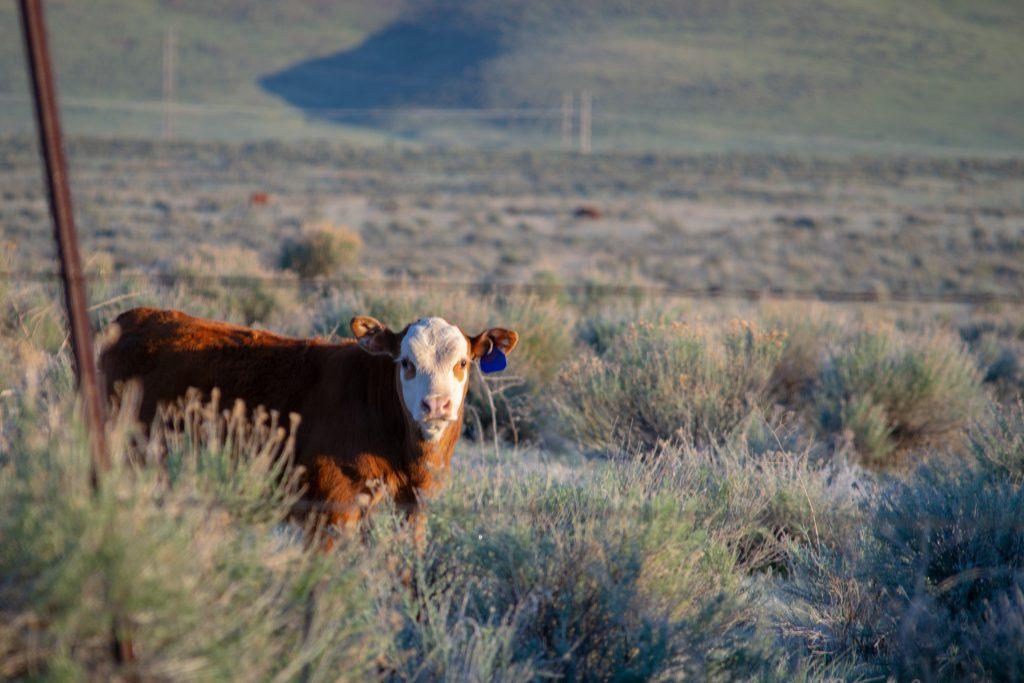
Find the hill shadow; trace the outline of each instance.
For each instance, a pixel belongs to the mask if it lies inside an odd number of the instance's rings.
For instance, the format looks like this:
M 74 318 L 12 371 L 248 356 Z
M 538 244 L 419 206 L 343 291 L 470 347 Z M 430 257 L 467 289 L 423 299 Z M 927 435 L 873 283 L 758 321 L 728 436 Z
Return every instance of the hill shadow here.
M 496 28 L 465 20 L 455 13 L 435 13 L 391 24 L 352 49 L 299 63 L 258 79 L 262 88 L 314 117 L 329 120 L 351 120 L 354 115 L 323 110 L 331 109 L 409 107 L 457 107 L 472 108 L 484 106 L 483 67 L 501 52 L 501 32 Z

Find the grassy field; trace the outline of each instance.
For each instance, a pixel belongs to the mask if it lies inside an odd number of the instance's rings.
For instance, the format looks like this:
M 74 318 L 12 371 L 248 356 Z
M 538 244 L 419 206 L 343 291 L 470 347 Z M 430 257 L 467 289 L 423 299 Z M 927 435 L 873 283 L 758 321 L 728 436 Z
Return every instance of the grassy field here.
M 1024 663 L 1024 317 L 1018 304 L 829 303 L 601 296 L 572 282 L 686 284 L 720 274 L 719 285 L 943 293 L 1020 292 L 1021 171 L 1017 162 L 917 159 L 807 159 L 782 156 L 596 156 L 466 153 L 280 144 L 161 145 L 76 139 L 70 153 L 97 330 L 132 305 L 156 305 L 301 335 L 345 335 L 352 314 L 373 315 L 396 327 L 424 314 L 441 314 L 471 330 L 500 322 L 522 335 L 507 374 L 472 384 L 465 432 L 447 486 L 429 503 L 427 550 L 418 555 L 394 511 L 381 509 L 362 540 L 343 538 L 329 555 L 310 551 L 285 516 L 298 491 L 287 471 L 288 438 L 269 421 L 250 423 L 226 406 L 195 406 L 184 430 L 164 437 L 162 463 L 127 466 L 128 454 L 146 461 L 155 452 L 124 415 L 109 424 L 117 468 L 89 493 L 87 444 L 76 416 L 69 351 L 55 283 L 42 277 L 0 279 L 0 677 L 13 679 L 384 680 L 1008 680 Z M 0 147 L 0 272 L 39 275 L 53 266 L 37 162 L 27 139 L 6 139 Z M 549 284 L 531 294 L 513 288 L 485 291 L 429 286 L 416 277 Z M 111 633 L 132 641 L 137 661 L 124 667 L 111 654 Z M 580 205 L 600 208 L 602 219 L 573 218 Z M 717 269 L 686 254 L 718 253 Z M 839 239 L 854 256 L 828 250 Z
M 851 308 L 762 305 L 731 310 L 696 304 L 586 307 L 539 298 L 459 296 L 416 289 L 383 293 L 350 288 L 312 292 L 274 308 L 278 329 L 303 334 L 338 328 L 357 310 L 397 324 L 425 311 L 442 313 L 470 327 L 497 320 L 524 334 L 511 370 L 516 381 L 491 382 L 500 407 L 493 417 L 475 384 L 467 430 L 446 488 L 429 505 L 428 550 L 419 557 L 387 508 L 375 517 L 368 542 L 341 542 L 329 556 L 307 552 L 297 529 L 282 523 L 295 493 L 272 467 L 281 437 L 209 408 L 169 448 L 162 467 L 116 468 L 95 497 L 87 489 L 87 446 L 72 410 L 69 360 L 52 289 L 19 285 L 4 291 L 0 461 L 0 673 L 13 678 L 140 676 L 145 679 L 500 680 L 646 678 L 777 680 L 841 678 L 1004 679 L 1020 659 L 1022 465 L 1019 348 L 1024 319 L 1009 310 Z M 133 304 L 160 304 L 218 317 L 234 317 L 245 295 L 106 276 L 93 284 L 98 325 Z M 135 644 L 138 661 L 126 669 L 111 659 L 111 625 Z M 110 427 L 118 463 L 143 446 L 126 423 Z M 413 594 L 400 581 L 407 570 L 415 577 Z M 978 330 L 983 342 L 963 343 Z
M 173 25 L 178 34 L 178 99 L 184 103 L 237 107 L 232 111 L 185 107 L 178 117 L 178 134 L 191 138 L 294 137 L 388 138 L 427 144 L 550 147 L 559 145 L 558 113 L 522 120 L 471 112 L 438 117 L 406 114 L 328 116 L 323 108 L 559 108 L 563 91 L 591 90 L 595 99 L 595 143 L 599 149 L 828 150 L 877 152 L 964 149 L 992 154 L 1022 150 L 1024 89 L 1017 75 L 1024 69 L 1019 37 L 1024 29 L 1024 12 L 1014 0 L 809 1 L 795 0 L 722 2 L 651 0 L 546 0 L 539 2 L 413 0 L 325 3 L 315 0 L 283 3 L 104 0 L 90 3 L 50 3 L 49 8 L 58 74 L 71 130 L 85 134 L 149 136 L 160 131 L 160 100 L 163 31 Z M 14 5 L 0 6 L 0 132 L 24 131 L 30 121 Z M 109 109 L 111 99 L 143 106 L 132 110 Z
M 570 155 L 559 153 L 424 151 L 306 143 L 196 144 L 159 145 L 86 139 L 72 145 L 73 178 L 84 243 L 99 268 L 184 273 L 210 272 L 240 277 L 288 278 L 278 267 L 284 243 L 324 224 L 348 231 L 363 244 L 359 261 L 334 274 L 365 280 L 426 279 L 454 282 L 525 283 L 541 286 L 632 284 L 688 290 L 838 292 L 876 296 L 1024 296 L 1024 166 L 1018 161 L 794 157 L 786 155 Z M 18 244 L 17 270 L 32 273 L 51 269 L 45 204 L 34 145 L 27 137 L 0 142 L 0 223 L 5 238 Z M 575 215 L 582 206 L 599 211 L 597 219 Z M 267 204 L 252 203 L 257 193 L 267 193 Z

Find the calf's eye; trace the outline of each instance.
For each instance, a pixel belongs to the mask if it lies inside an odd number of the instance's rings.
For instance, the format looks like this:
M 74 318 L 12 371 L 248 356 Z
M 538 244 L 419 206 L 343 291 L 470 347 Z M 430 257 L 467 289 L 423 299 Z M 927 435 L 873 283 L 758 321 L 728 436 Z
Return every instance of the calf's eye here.
M 407 359 L 402 359 L 400 365 L 402 369 L 404 378 L 407 380 L 411 380 L 415 376 L 416 372 L 415 366 Z

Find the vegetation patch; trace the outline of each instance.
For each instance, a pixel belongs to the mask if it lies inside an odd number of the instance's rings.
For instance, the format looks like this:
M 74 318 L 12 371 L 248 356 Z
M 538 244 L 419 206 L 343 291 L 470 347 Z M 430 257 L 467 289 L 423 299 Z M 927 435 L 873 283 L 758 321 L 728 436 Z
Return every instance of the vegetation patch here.
M 600 451 L 612 451 L 629 443 L 652 446 L 667 438 L 704 443 L 713 442 L 736 432 L 755 411 L 768 412 L 770 379 L 783 347 L 784 333 L 777 330 L 764 330 L 746 321 L 734 321 L 724 330 L 660 320 L 632 323 L 598 341 L 603 352 L 585 354 L 565 367 L 556 384 L 555 409 L 566 433 L 584 447 Z
M 810 547 L 795 561 L 795 579 L 789 588 L 798 599 L 784 621 L 785 629 L 797 634 L 810 649 L 832 658 L 860 660 L 865 670 L 886 671 L 899 678 L 916 677 L 932 680 L 1003 680 L 1022 662 L 1020 605 L 1024 574 L 1024 493 L 1019 482 L 1006 479 L 1003 473 L 982 463 L 952 465 L 945 463 L 927 465 L 910 476 L 880 488 L 872 501 L 875 511 L 865 529 L 848 537 L 848 544 L 840 552 Z
M 281 247 L 278 265 L 281 269 L 289 270 L 304 278 L 312 278 L 336 274 L 341 268 L 351 266 L 357 263 L 362 247 L 362 241 L 359 235 L 348 228 L 327 223 L 317 223 L 303 227 L 301 235 L 285 240 Z
M 75 416 L 69 349 L 46 330 L 62 328 L 53 290 L 39 283 L 6 287 L 0 320 L 0 676 L 10 678 L 109 678 L 473 680 L 601 679 L 790 680 L 897 678 L 998 680 L 1012 678 L 1020 665 L 1024 584 L 1022 417 L 1018 400 L 983 388 L 985 358 L 934 329 L 939 316 L 890 308 L 818 310 L 813 317 L 633 300 L 616 308 L 562 298 L 407 287 L 385 289 L 353 285 L 295 288 L 266 312 L 267 327 L 300 336 L 347 334 L 351 316 L 369 313 L 397 328 L 426 313 L 443 315 L 472 333 L 497 324 L 519 331 L 523 344 L 510 358 L 507 385 L 474 376 L 465 437 L 457 450 L 449 480 L 427 505 L 427 547 L 418 551 L 400 513 L 385 503 L 357 538 L 340 537 L 328 554 L 288 517 L 297 493 L 288 459 L 290 425 L 265 415 L 252 422 L 240 407 L 185 401 L 170 425 L 144 439 L 133 425 L 116 418 L 109 429 L 116 467 L 90 492 L 88 443 Z M 190 278 L 171 284 L 144 275 L 96 274 L 94 320 L 107 323 L 124 307 L 153 304 L 242 321 L 246 292 L 207 286 L 196 263 Z M 255 272 L 261 262 L 253 252 L 224 250 L 204 260 Z M 847 405 L 870 401 L 880 440 L 865 440 Z M 134 645 L 137 661 L 124 665 L 111 654 L 114 639 Z M 970 325 L 991 313 L 967 313 Z
M 982 401 L 979 374 L 976 365 L 958 344 L 941 335 L 921 336 L 909 339 L 893 330 L 881 329 L 857 332 L 834 351 L 826 364 L 813 399 L 818 427 L 826 434 L 849 434 L 860 457 L 867 464 L 876 467 L 894 466 L 911 449 L 933 444 L 940 439 L 952 439 L 968 425 Z

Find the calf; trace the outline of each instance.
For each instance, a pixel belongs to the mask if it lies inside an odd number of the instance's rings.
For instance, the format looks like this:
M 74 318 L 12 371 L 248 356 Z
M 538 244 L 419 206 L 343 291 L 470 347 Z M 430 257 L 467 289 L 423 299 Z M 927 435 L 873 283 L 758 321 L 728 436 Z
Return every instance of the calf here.
M 110 394 L 118 383 L 138 377 L 142 391 L 139 419 L 149 426 L 159 405 L 182 397 L 192 386 L 205 394 L 218 387 L 225 401 L 243 400 L 248 406 L 302 415 L 296 439 L 296 463 L 304 468 L 306 506 L 323 511 L 322 522 L 351 528 L 384 491 L 411 516 L 417 515 L 420 493 L 434 490 L 449 466 L 455 444 L 460 436 L 471 362 L 482 360 L 484 368 L 503 369 L 505 356 L 517 345 L 517 333 L 497 327 L 471 337 L 441 318 L 423 318 L 395 333 L 373 318 L 360 316 L 350 322 L 355 339 L 332 343 L 317 339 L 299 339 L 193 317 L 174 311 L 138 308 L 118 316 L 119 335 L 101 354 L 100 367 Z

